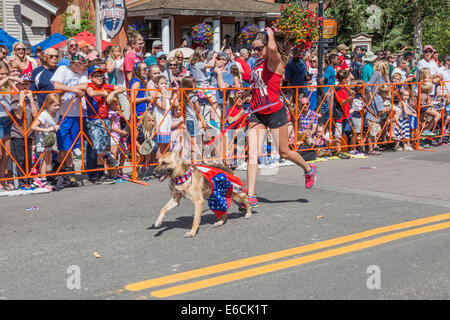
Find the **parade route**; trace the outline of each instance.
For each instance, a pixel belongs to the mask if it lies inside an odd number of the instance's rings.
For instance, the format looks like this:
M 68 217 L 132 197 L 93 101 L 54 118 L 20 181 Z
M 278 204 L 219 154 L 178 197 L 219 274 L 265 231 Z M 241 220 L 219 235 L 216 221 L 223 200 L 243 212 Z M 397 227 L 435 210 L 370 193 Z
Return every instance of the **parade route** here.
M 198 236 L 186 240 L 183 235 L 192 224 L 193 205 L 185 200 L 168 215 L 160 228 L 154 229 L 153 224 L 160 209 L 168 200 L 167 184 L 151 180 L 148 187 L 132 183 L 81 187 L 47 194 L 1 198 L 0 232 L 3 245 L 0 251 L 0 299 L 268 299 L 448 299 L 450 295 L 449 259 L 450 197 L 449 146 L 431 149 L 436 152 L 392 152 L 365 159 L 338 160 L 319 163 L 318 184 L 311 190 L 305 190 L 303 177 L 295 166 L 284 167 L 275 175 L 258 176 L 257 192 L 261 205 L 256 209 L 252 218 L 248 220 L 232 205 L 228 222 L 220 228 L 213 228 L 216 217 L 205 207 Z M 368 288 L 374 265 L 380 272 L 380 288 Z M 67 270 L 72 266 L 79 267 L 79 288 L 69 288 L 73 274 Z M 26 211 L 32 205 L 39 210 Z M 246 172 L 237 172 L 243 179 Z M 372 166 L 377 169 L 359 169 Z

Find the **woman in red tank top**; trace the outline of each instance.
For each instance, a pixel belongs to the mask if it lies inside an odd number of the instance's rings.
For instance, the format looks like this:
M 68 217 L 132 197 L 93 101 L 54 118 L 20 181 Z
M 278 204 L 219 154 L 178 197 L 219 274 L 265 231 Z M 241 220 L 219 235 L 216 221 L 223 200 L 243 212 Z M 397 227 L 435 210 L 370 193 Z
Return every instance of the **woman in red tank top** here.
M 271 106 L 258 112 L 251 114 L 249 121 L 248 140 L 248 151 L 249 157 L 247 169 L 248 191 L 249 199 L 251 207 L 258 207 L 258 201 L 255 195 L 255 189 L 258 166 L 258 158 L 262 148 L 262 142 L 267 128 L 271 129 L 271 133 L 274 141 L 278 146 L 280 157 L 291 161 L 299 166 L 304 170 L 306 180 L 305 187 L 309 189 L 314 185 L 317 171 L 315 165 L 308 165 L 300 155 L 289 148 L 287 111 L 280 97 L 280 87 L 285 66 L 288 61 L 290 53 L 290 47 L 288 41 L 283 33 L 276 33 L 270 28 L 266 28 L 264 32 L 260 32 L 255 35 L 252 45 L 254 50 L 257 54 L 258 60 L 252 71 L 251 80 L 252 95 L 251 108 L 254 110 L 269 104 Z

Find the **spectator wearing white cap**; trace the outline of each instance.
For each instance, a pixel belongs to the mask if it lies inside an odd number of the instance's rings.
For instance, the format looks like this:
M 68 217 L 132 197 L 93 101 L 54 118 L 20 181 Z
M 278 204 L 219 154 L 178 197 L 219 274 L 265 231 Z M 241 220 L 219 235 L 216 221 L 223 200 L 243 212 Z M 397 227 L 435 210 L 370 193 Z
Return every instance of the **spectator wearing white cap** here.
M 435 51 L 431 45 L 426 45 L 424 48 L 424 54 L 423 59 L 420 60 L 417 65 L 417 74 L 419 74 L 421 69 L 425 68 L 429 68 L 432 76 L 432 81 L 434 84 L 438 84 L 442 79 L 443 78 L 440 69 L 439 71 L 439 67 L 436 62 L 432 59 L 434 51 Z M 434 96 L 435 92 L 434 87 L 430 95 Z
M 377 57 L 373 52 L 370 51 L 366 52 L 366 53 L 362 59 L 365 63 L 364 67 L 363 67 L 361 79 L 367 83 L 370 79 L 374 71 L 374 66 L 373 64 Z
M 148 67 L 153 64 L 157 64 L 157 62 L 156 57 L 158 53 L 162 51 L 162 42 L 159 40 L 157 40 L 152 43 L 152 48 L 151 53 L 144 61 Z

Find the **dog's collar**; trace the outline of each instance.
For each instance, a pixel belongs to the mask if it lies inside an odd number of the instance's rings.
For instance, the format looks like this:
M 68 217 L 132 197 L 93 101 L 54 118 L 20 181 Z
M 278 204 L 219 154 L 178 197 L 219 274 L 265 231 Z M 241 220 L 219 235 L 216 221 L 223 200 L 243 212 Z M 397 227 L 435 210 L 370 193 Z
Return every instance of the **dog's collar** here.
M 174 181 L 175 185 L 181 185 L 188 181 L 192 176 L 193 171 L 193 167 L 190 167 L 189 171 L 184 175 L 180 177 L 173 178 L 173 183 Z

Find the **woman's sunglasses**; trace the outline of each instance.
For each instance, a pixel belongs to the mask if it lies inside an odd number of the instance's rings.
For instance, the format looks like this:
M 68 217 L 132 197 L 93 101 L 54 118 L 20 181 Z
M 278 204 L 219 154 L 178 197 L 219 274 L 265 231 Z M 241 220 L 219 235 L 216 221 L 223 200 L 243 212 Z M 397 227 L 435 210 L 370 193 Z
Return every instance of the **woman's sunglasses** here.
M 253 50 L 257 52 L 259 52 L 263 50 L 265 46 L 259 46 L 257 47 L 252 47 Z
M 26 48 L 16 48 L 15 51 L 26 51 Z
M 176 64 L 169 64 L 169 67 L 176 67 L 178 65 Z

